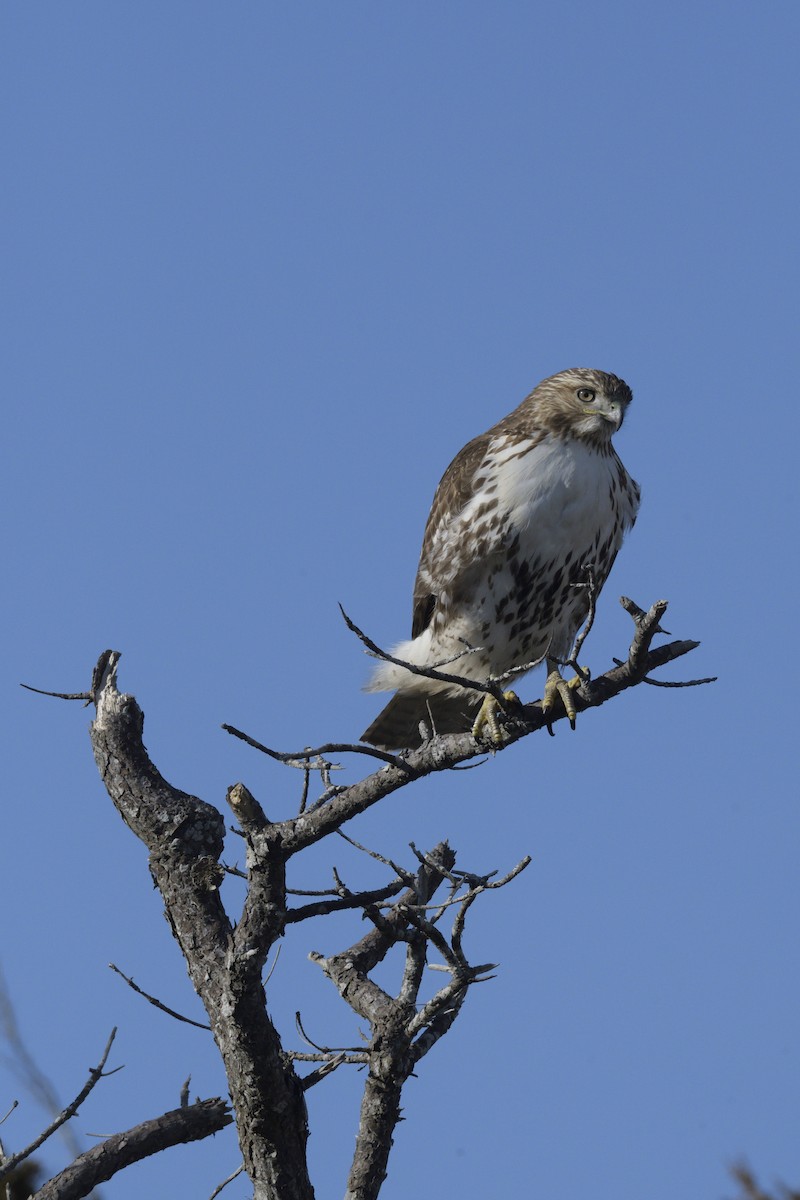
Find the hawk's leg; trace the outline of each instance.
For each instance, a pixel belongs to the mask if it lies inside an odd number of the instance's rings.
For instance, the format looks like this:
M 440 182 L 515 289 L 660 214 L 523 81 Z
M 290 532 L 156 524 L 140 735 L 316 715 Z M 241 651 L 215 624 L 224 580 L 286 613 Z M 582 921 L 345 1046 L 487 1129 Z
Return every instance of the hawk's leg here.
M 504 739 L 504 732 L 497 714 L 504 711 L 500 701 L 493 695 L 487 694 L 476 717 L 472 727 L 472 736 L 477 740 L 488 740 L 495 746 L 502 746 Z M 519 705 L 519 699 L 514 691 L 504 691 L 503 699 L 506 703 Z
M 577 675 L 569 681 L 565 681 L 560 671 L 558 663 L 554 660 L 547 658 L 547 665 L 548 672 L 542 702 L 542 712 L 548 715 L 560 701 L 566 714 L 571 728 L 575 730 L 576 712 L 572 692 L 584 682 L 582 675 Z

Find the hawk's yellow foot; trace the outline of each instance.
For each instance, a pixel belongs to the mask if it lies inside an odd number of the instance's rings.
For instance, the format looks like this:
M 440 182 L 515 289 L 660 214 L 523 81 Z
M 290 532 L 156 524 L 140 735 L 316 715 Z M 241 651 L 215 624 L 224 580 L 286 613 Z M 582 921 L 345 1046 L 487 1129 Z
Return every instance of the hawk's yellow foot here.
M 549 672 L 546 680 L 543 698 L 541 703 L 543 713 L 548 714 L 560 702 L 566 714 L 571 728 L 575 730 L 576 710 L 572 694 L 583 682 L 582 676 L 578 675 L 568 681 L 564 680 L 557 666 L 549 665 Z
M 495 746 L 501 746 L 505 740 L 503 728 L 498 718 L 498 713 L 503 713 L 503 707 L 495 696 L 487 694 L 475 719 L 472 729 L 472 736 L 477 740 L 488 740 Z M 519 699 L 514 691 L 504 691 L 503 700 L 510 704 L 520 704 Z

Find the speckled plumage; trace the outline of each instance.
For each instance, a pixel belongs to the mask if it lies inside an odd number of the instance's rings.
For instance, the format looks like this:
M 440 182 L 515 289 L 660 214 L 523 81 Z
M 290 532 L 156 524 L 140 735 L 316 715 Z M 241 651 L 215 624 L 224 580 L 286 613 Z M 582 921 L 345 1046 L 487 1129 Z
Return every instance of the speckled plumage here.
M 625 470 L 611 443 L 611 435 L 619 428 L 632 397 L 629 387 L 615 376 L 596 370 L 572 369 L 543 380 L 512 413 L 463 448 L 446 471 L 437 490 L 427 522 L 414 592 L 412 639 L 393 648 L 392 655 L 414 665 L 434 667 L 471 646 L 475 650 L 441 669 L 475 680 L 498 676 L 524 664 L 565 657 L 588 610 L 585 567 L 592 566 L 596 591 L 604 584 L 626 532 L 635 523 L 640 488 Z M 469 730 L 480 702 L 479 694 L 419 676 L 386 662 L 379 664 L 367 689 L 374 691 L 397 689 L 397 693 L 363 735 L 363 740 L 390 750 L 420 743 L 420 721 L 439 734 Z

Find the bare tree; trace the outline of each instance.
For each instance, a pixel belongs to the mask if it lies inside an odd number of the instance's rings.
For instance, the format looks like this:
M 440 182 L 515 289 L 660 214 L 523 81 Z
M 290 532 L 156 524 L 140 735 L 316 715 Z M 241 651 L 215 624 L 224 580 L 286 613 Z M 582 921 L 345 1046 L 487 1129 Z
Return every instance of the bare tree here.
M 374 1200 L 384 1180 L 404 1084 L 428 1052 L 453 1027 L 471 986 L 492 976 L 493 963 L 471 963 L 463 945 L 469 911 L 480 898 L 511 882 L 530 860 L 522 859 L 502 878 L 456 867 L 456 852 L 445 842 L 423 853 L 412 846 L 414 862 L 404 867 L 372 852 L 389 874 L 384 886 L 353 891 L 335 871 L 333 888 L 310 899 L 287 887 L 287 869 L 296 855 L 327 837 L 398 789 L 486 753 L 487 746 L 469 733 L 425 738 L 420 748 L 395 755 L 362 745 L 333 744 L 291 753 L 276 752 L 228 725 L 228 732 L 302 772 L 304 784 L 298 812 L 289 819 L 274 822 L 242 782 L 228 788 L 227 800 L 246 848 L 244 903 L 234 920 L 220 895 L 225 820 L 218 809 L 166 782 L 142 745 L 143 714 L 134 697 L 117 691 L 118 652 L 105 651 L 96 666 L 90 691 L 76 694 L 47 693 L 96 705 L 91 737 L 99 774 L 122 819 L 148 849 L 150 870 L 225 1067 L 231 1104 L 221 1097 L 189 1104 L 187 1088 L 180 1107 L 112 1137 L 78 1157 L 36 1193 L 43 1200 L 74 1200 L 131 1163 L 169 1146 L 205 1137 L 235 1120 L 244 1168 L 251 1180 L 256 1200 L 311 1200 L 314 1194 L 306 1160 L 307 1116 L 304 1093 L 338 1068 L 352 1064 L 366 1069 L 356 1146 L 345 1194 L 347 1200 Z M 351 910 L 368 918 L 370 930 L 352 945 L 333 956 L 309 955 L 370 1032 L 362 1046 L 286 1050 L 266 1005 L 264 971 L 270 951 L 289 929 L 311 918 Z M 646 612 L 622 598 L 636 631 L 626 659 L 593 681 L 584 675 L 574 697 L 579 712 L 605 703 L 648 678 L 652 671 L 690 652 L 699 643 L 683 640 L 652 648 L 667 603 L 659 602 Z M 501 749 L 559 720 L 537 703 L 521 706 L 495 683 L 462 682 L 494 694 L 503 711 L 491 731 L 494 749 Z M 70 1117 L 103 1076 L 114 1034 L 77 1097 L 29 1147 L 0 1161 L 0 1180 L 6 1178 Z M 353 753 L 379 760 L 379 769 L 346 788 L 331 783 L 332 755 Z M 403 954 L 402 979 L 394 996 L 375 980 L 374 971 L 393 949 Z M 430 993 L 423 985 L 426 966 L 440 970 L 443 983 Z M 322 793 L 310 802 L 310 780 L 319 776 Z

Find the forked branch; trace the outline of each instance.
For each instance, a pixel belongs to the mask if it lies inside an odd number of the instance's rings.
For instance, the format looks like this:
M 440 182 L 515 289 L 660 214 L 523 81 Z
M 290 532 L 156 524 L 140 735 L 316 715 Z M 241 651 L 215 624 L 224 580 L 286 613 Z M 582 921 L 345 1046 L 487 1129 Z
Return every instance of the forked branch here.
M 327 958 L 315 953 L 309 957 L 319 965 L 357 1016 L 369 1024 L 371 1035 L 367 1053 L 369 1068 L 362 1101 L 359 1131 L 345 1200 L 376 1200 L 385 1175 L 394 1130 L 400 1115 L 400 1098 L 403 1085 L 420 1060 L 450 1028 L 460 1012 L 470 986 L 487 978 L 493 964 L 470 965 L 464 953 L 462 943 L 467 910 L 486 886 L 485 877 L 468 876 L 479 881 L 461 896 L 449 939 L 435 924 L 445 910 L 440 907 L 432 918 L 426 914 L 432 898 L 443 882 L 461 888 L 467 876 L 454 874 L 455 853 L 443 842 L 422 860 L 409 888 L 391 905 L 384 905 L 382 913 L 367 907 L 365 913 L 376 927 L 345 952 Z M 398 995 L 392 997 L 369 976 L 394 946 L 405 946 L 405 966 Z M 427 964 L 431 946 L 441 954 L 450 980 L 426 1000 L 420 999 Z M 514 878 L 531 860 L 523 860 L 505 879 L 492 885 L 498 887 Z

